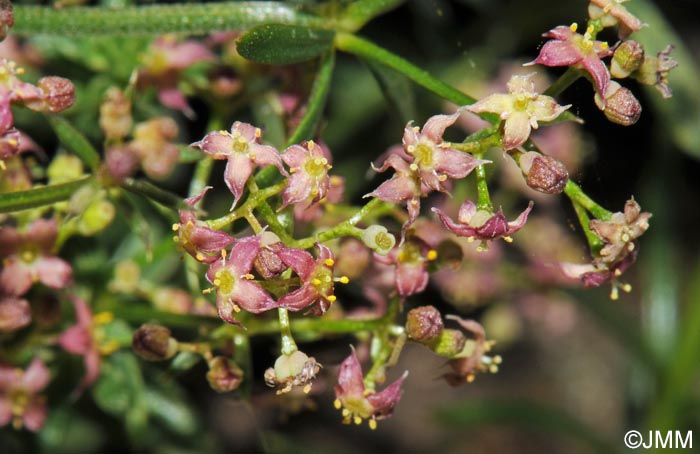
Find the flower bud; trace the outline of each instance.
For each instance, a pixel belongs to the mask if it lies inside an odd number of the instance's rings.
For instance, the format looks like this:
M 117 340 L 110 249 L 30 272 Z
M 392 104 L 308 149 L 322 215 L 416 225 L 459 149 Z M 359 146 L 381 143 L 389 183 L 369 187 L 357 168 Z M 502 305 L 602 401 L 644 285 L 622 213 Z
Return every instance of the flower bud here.
M 638 69 L 644 60 L 644 48 L 639 42 L 632 40 L 627 40 L 620 44 L 615 51 L 612 58 L 610 69 L 611 75 L 616 78 L 625 78 Z
M 389 253 L 396 243 L 395 237 L 390 233 L 387 230 L 384 226 L 378 225 L 371 225 L 362 232 L 362 239 L 365 244 L 372 249 L 379 255 L 386 255 Z
M 139 163 L 139 159 L 134 150 L 127 146 L 119 146 L 117 147 L 108 147 L 105 153 L 104 164 L 104 169 L 108 180 L 117 185 L 121 183 L 127 178 L 133 175 L 136 171 Z
M 130 260 L 124 260 L 117 263 L 114 270 L 114 278 L 110 281 L 109 286 L 110 291 L 125 293 L 133 293 L 138 289 L 141 276 L 140 273 L 140 268 L 138 264 Z
M 41 78 L 36 85 L 41 89 L 43 95 L 40 100 L 28 102 L 26 106 L 33 110 L 54 113 L 60 112 L 72 106 L 75 101 L 75 88 L 71 81 L 61 77 L 51 76 Z
M 114 219 L 116 212 L 114 205 L 108 200 L 101 198 L 96 198 L 89 204 L 79 220 L 78 226 L 78 230 L 81 235 L 88 236 L 94 235 L 105 229 Z
M 50 184 L 57 184 L 75 180 L 82 176 L 84 169 L 81 161 L 77 156 L 61 153 L 54 158 L 48 167 L 47 173 Z
M 520 157 L 519 164 L 523 172 L 526 176 L 526 182 L 529 187 L 539 192 L 550 194 L 557 194 L 562 192 L 568 181 L 568 172 L 564 164 L 560 161 L 550 156 L 543 155 L 536 152 L 528 152 Z
M 134 332 L 132 343 L 132 347 L 136 354 L 148 361 L 157 361 L 166 360 L 174 356 L 178 348 L 178 342 L 172 337 L 169 329 L 160 325 L 154 324 L 144 324 Z
M 608 85 L 603 101 L 597 93 L 594 98 L 598 108 L 602 110 L 607 118 L 612 122 L 625 126 L 629 126 L 635 124 L 640 117 L 642 111 L 642 107 L 632 92 L 615 81 L 611 81 Z
M 272 232 L 264 231 L 261 237 L 260 244 L 261 246 L 256 257 L 254 264 L 255 269 L 264 279 L 269 280 L 277 277 L 288 268 L 279 257 L 278 252 L 285 248 L 278 236 Z
M 219 393 L 223 393 L 232 391 L 238 388 L 243 380 L 244 374 L 234 361 L 228 358 L 221 356 L 216 356 L 209 363 L 209 371 L 207 372 L 206 377 L 212 389 Z
M 444 326 L 440 312 L 434 306 L 422 306 L 410 310 L 407 315 L 406 327 L 406 332 L 411 340 L 423 343 L 431 341 L 438 337 L 442 333 Z
M 430 348 L 438 355 L 450 358 L 460 353 L 464 348 L 467 339 L 461 331 L 453 329 L 444 329 L 436 339 L 431 343 Z
M 4 40 L 9 30 L 13 26 L 14 22 L 13 7 L 9 0 L 0 0 L 0 41 Z
M 179 288 L 163 287 L 155 290 L 152 297 L 152 301 L 155 308 L 162 311 L 183 314 L 189 313 L 193 306 L 193 301 L 189 293 Z
M 133 123 L 131 112 L 131 103 L 126 97 L 123 91 L 115 87 L 111 87 L 106 93 L 105 100 L 100 106 L 100 111 L 99 124 L 107 139 L 121 139 L 125 137 L 130 133 Z
M 13 297 L 7 297 L 0 300 L 0 333 L 8 333 L 16 331 L 28 325 L 32 319 L 31 309 L 27 300 Z

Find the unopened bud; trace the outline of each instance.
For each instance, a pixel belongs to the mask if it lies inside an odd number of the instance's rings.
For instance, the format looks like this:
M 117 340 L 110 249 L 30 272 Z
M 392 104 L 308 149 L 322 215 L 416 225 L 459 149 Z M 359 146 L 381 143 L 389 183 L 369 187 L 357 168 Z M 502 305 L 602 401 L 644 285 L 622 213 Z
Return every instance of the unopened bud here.
M 453 329 L 444 329 L 436 339 L 431 343 L 430 348 L 438 355 L 450 358 L 460 353 L 464 348 L 467 339 L 461 331 Z
M 8 333 L 16 331 L 28 325 L 32 321 L 31 309 L 27 300 L 13 297 L 7 297 L 0 300 L 0 332 L 4 333 Z
M 606 90 L 604 101 L 597 93 L 594 98 L 598 108 L 602 110 L 607 118 L 612 122 L 625 126 L 629 126 L 635 124 L 640 117 L 642 111 L 642 107 L 632 92 L 615 81 L 610 81 Z
M 371 225 L 362 232 L 362 239 L 365 244 L 372 249 L 379 255 L 387 255 L 396 244 L 396 240 L 393 234 L 389 233 L 385 227 L 380 225 Z
M 9 0 L 0 0 L 0 41 L 4 40 L 9 30 L 13 26 L 14 22 L 13 7 Z
M 126 146 L 120 146 L 116 147 L 108 147 L 105 153 L 104 169 L 108 179 L 115 185 L 122 183 L 125 179 L 133 175 L 136 171 L 139 163 L 139 159 L 134 150 Z
M 57 184 L 75 180 L 82 176 L 84 170 L 82 162 L 77 156 L 61 153 L 54 157 L 50 165 L 48 166 L 47 173 L 50 184 Z
M 238 388 L 243 380 L 244 374 L 234 361 L 228 358 L 221 356 L 216 356 L 209 363 L 209 370 L 206 375 L 206 377 L 212 389 L 219 393 L 223 393 L 232 391 Z
M 27 103 L 27 107 L 33 110 L 55 113 L 63 111 L 72 106 L 75 101 L 75 88 L 71 81 L 61 77 L 51 76 L 41 78 L 36 85 L 41 89 L 43 95 L 40 101 L 34 101 Z
M 350 237 L 343 240 L 339 246 L 339 250 L 336 255 L 335 273 L 342 276 L 346 276 L 351 280 L 355 279 L 362 275 L 367 269 L 370 263 L 372 257 L 371 250 L 361 241 L 355 238 Z
M 134 332 L 132 343 L 132 347 L 136 354 L 146 360 L 151 361 L 157 361 L 166 360 L 174 356 L 178 348 L 178 342 L 172 337 L 169 329 L 160 325 L 154 324 L 144 324 Z
M 644 60 L 644 48 L 639 42 L 632 40 L 627 40 L 620 44 L 616 49 L 613 55 L 610 68 L 611 75 L 616 78 L 625 78 L 638 69 Z
M 278 252 L 285 248 L 278 236 L 272 232 L 265 231 L 262 235 L 261 240 L 261 246 L 254 262 L 254 266 L 257 272 L 266 280 L 274 279 L 288 268 L 279 257 Z
M 130 133 L 133 123 L 131 112 L 131 103 L 126 97 L 123 91 L 115 87 L 111 87 L 106 93 L 105 100 L 100 106 L 100 113 L 99 124 L 107 139 L 121 139 L 125 137 Z
M 440 312 L 434 306 L 422 306 L 410 310 L 407 315 L 406 328 L 406 333 L 410 339 L 419 342 L 424 343 L 432 341 L 442 333 L 444 326 Z
M 189 293 L 184 290 L 178 288 L 162 287 L 155 290 L 152 297 L 152 301 L 155 308 L 162 311 L 183 314 L 189 313 L 193 306 L 193 300 Z
M 138 289 L 141 276 L 140 273 L 140 268 L 138 264 L 130 260 L 124 260 L 117 263 L 114 269 L 114 277 L 109 284 L 109 289 L 114 292 L 129 293 L 133 293 Z
M 87 236 L 91 236 L 100 232 L 110 225 L 116 215 L 116 210 L 113 204 L 108 200 L 101 198 L 96 198 L 89 204 L 79 220 L 78 226 L 78 230 L 81 235 Z
M 562 192 L 568 181 L 569 176 L 565 165 L 560 161 L 550 156 L 543 155 L 536 152 L 528 152 L 520 157 L 519 164 L 523 173 L 526 175 L 526 182 L 529 187 L 537 191 L 548 194 L 557 194 Z

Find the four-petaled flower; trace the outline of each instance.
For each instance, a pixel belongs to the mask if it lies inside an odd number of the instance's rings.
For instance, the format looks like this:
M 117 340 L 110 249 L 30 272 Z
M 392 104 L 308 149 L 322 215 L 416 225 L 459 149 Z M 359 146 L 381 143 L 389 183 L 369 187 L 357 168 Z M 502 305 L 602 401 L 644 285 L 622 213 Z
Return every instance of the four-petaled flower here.
M 291 248 L 286 248 L 278 252 L 279 258 L 298 275 L 302 282 L 300 288 L 281 297 L 278 301 L 279 306 L 293 311 L 299 311 L 319 302 L 316 306 L 311 307 L 310 312 L 316 315 L 321 315 L 326 312 L 332 303 L 337 299 L 334 293 L 334 282 L 346 283 L 350 280 L 345 276 L 334 278 L 333 273 L 335 259 L 332 251 L 324 245 L 317 243 L 318 253 L 318 258 L 314 259 L 310 253 L 301 249 Z
M 291 175 L 288 180 L 287 186 L 282 193 L 283 203 L 281 209 L 291 204 L 303 203 L 307 207 L 326 197 L 330 187 L 330 180 L 328 172 L 332 167 L 330 163 L 330 154 L 326 149 L 313 141 L 307 141 L 299 145 L 292 145 L 285 150 L 282 155 L 282 160 L 289 166 Z
M 619 25 L 618 34 L 619 38 L 623 40 L 627 38 L 633 32 L 639 30 L 646 25 L 635 16 L 628 11 L 622 4 L 629 0 L 590 0 L 588 11 L 590 18 L 594 20 L 600 20 L 604 27 L 611 27 L 615 25 Z
M 206 278 L 216 288 L 216 299 L 219 316 L 228 323 L 242 325 L 233 316 L 233 312 L 239 312 L 241 308 L 249 312 L 256 314 L 278 307 L 273 298 L 256 283 L 252 282 L 253 276 L 250 272 L 252 268 L 260 247 L 260 236 L 254 236 L 236 240 L 227 259 L 225 256 L 212 263 L 206 274 Z
M 247 182 L 256 167 L 261 167 L 273 165 L 279 170 L 281 174 L 287 176 L 287 173 L 283 166 L 280 154 L 274 147 L 260 144 L 261 130 L 249 124 L 236 121 L 232 126 L 230 131 L 217 131 L 209 133 L 201 140 L 190 145 L 201 149 L 212 158 L 218 160 L 227 159 L 224 180 L 234 197 L 233 208 L 243 194 Z
M 72 278 L 72 269 L 69 263 L 52 255 L 52 249 L 57 237 L 57 225 L 55 220 L 37 219 L 27 229 L 24 234 L 12 227 L 3 227 L 0 231 L 0 257 L 3 257 L 3 268 L 0 272 L 0 291 L 13 296 L 20 296 L 26 293 L 37 280 L 49 287 L 59 289 L 66 287 Z
M 452 232 L 459 236 L 466 237 L 471 241 L 476 239 L 484 241 L 502 238 L 508 242 L 513 241 L 509 236 L 522 228 L 526 222 L 529 213 L 533 206 L 533 201 L 529 202 L 528 206 L 513 222 L 508 222 L 501 209 L 496 213 L 482 209 L 478 209 L 475 203 L 470 200 L 465 200 L 459 210 L 457 221 L 455 222 L 441 210 L 433 207 L 432 211 L 436 213 L 445 227 Z
M 626 256 L 636 248 L 636 239 L 640 237 L 649 227 L 649 220 L 652 215 L 647 212 L 641 212 L 640 206 L 634 199 L 630 199 L 625 203 L 624 212 L 615 212 L 608 221 L 591 220 L 589 225 L 591 230 L 600 238 L 604 241 L 605 245 L 599 252 L 600 258 L 600 262 L 608 264 L 621 262 Z
M 374 253 L 374 259 L 378 262 L 388 265 L 395 265 L 395 287 L 401 297 L 407 297 L 422 292 L 426 288 L 429 278 L 428 272 L 426 268 L 427 264 L 437 258 L 437 252 L 433 249 L 424 241 L 418 237 L 412 236 L 407 239 L 401 246 L 394 248 L 386 257 Z
M 200 193 L 184 200 L 188 205 L 192 207 L 192 210 L 182 208 L 179 212 L 180 222 L 172 227 L 177 234 L 174 239 L 184 250 L 200 262 L 209 263 L 213 262 L 220 258 L 224 249 L 230 244 L 234 242 L 234 238 L 226 233 L 206 226 L 204 222 L 197 220 L 194 212 L 192 211 L 197 203 L 203 198 L 205 194 L 212 187 L 208 186 L 203 189 Z
M 559 26 L 542 35 L 552 39 L 543 45 L 537 58 L 529 64 L 541 64 L 547 66 L 572 66 L 579 65 L 588 72 L 593 79 L 597 93 L 604 94 L 611 77 L 606 65 L 600 59 L 613 54 L 607 43 L 591 39 L 591 32 L 587 31 L 584 35 L 576 33 L 577 24 L 573 23 L 570 27 Z
M 0 427 L 12 422 L 15 429 L 26 428 L 36 433 L 42 427 L 46 418 L 47 410 L 45 397 L 38 395 L 48 384 L 50 380 L 50 373 L 44 364 L 39 358 L 35 358 L 25 370 L 18 369 L 10 366 L 0 365 Z
M 449 177 L 457 179 L 466 177 L 472 170 L 482 163 L 470 154 L 456 150 L 443 143 L 442 137 L 446 128 L 454 124 L 462 112 L 458 111 L 451 115 L 436 115 L 429 118 L 422 129 L 413 126 L 410 121 L 405 128 L 402 141 L 405 152 L 408 154 L 409 168 L 419 175 L 421 182 L 431 190 L 447 192 L 443 184 Z
M 524 76 L 513 75 L 507 85 L 510 94 L 493 94 L 465 108 L 470 111 L 476 113 L 490 112 L 499 114 L 501 119 L 505 120 L 504 129 L 503 148 L 508 151 L 524 144 L 529 137 L 532 129 L 538 129 L 538 121 L 552 121 L 571 106 L 561 106 L 551 97 L 539 94 L 535 91 L 534 84 L 531 78 L 535 73 Z
M 340 367 L 338 378 L 338 383 L 335 387 L 336 400 L 333 405 L 338 409 L 342 408 L 343 422 L 347 424 L 353 422 L 359 425 L 367 418 L 370 429 L 376 429 L 378 420 L 385 419 L 391 416 L 394 408 L 400 399 L 402 393 L 401 386 L 408 374 L 407 370 L 395 381 L 380 392 L 366 389 L 360 363 L 353 348 L 350 356 L 344 360 Z
M 476 373 L 481 372 L 485 372 L 496 373 L 502 360 L 499 355 L 493 356 L 486 355 L 490 350 L 494 341 L 487 341 L 483 327 L 477 322 L 473 320 L 465 320 L 453 315 L 449 315 L 445 317 L 454 320 L 467 332 L 471 334 L 472 338 L 467 340 L 461 352 L 456 355 L 448 362 L 453 371 L 443 376 L 450 386 L 457 386 L 466 382 L 471 383 L 475 378 Z

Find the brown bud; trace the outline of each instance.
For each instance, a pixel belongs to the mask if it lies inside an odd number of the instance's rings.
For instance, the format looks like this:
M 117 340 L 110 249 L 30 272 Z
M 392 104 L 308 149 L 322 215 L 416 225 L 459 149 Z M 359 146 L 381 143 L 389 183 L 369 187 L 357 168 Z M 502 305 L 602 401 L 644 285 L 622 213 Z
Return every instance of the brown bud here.
M 28 325 L 32 321 L 31 309 L 27 300 L 13 297 L 7 297 L 0 300 L 0 332 L 7 333 L 16 331 Z
M 60 112 L 72 106 L 75 101 L 75 88 L 71 81 L 62 77 L 52 76 L 41 78 L 38 82 L 38 87 L 43 91 L 43 103 L 44 107 L 39 110 L 55 113 Z
M 526 182 L 529 187 L 537 191 L 548 194 L 557 194 L 562 192 L 568 181 L 568 172 L 564 164 L 560 161 L 550 156 L 543 155 L 536 152 L 528 152 L 521 156 L 519 163 L 522 171 L 526 176 Z
M 616 49 L 613 55 L 610 68 L 611 75 L 616 78 L 623 78 L 627 77 L 641 66 L 645 58 L 644 47 L 636 41 L 632 40 L 627 40 L 620 44 Z
M 9 0 L 0 0 L 0 41 L 4 40 L 9 30 L 13 26 L 14 22 L 13 7 Z
M 134 150 L 127 146 L 113 146 L 106 149 L 104 161 L 104 170 L 108 179 L 117 186 L 127 178 L 133 175 L 136 171 L 139 163 L 139 159 Z
M 166 360 L 174 356 L 177 351 L 177 341 L 171 337 L 171 333 L 169 329 L 160 325 L 154 324 L 144 324 L 134 332 L 132 343 L 132 347 L 136 354 L 149 361 L 157 361 Z
M 450 358 L 460 353 L 464 348 L 467 339 L 461 331 L 453 329 L 444 329 L 436 339 L 431 343 L 430 348 L 439 355 Z
M 284 249 L 284 245 L 276 234 L 267 231 L 262 234 L 261 247 L 255 260 L 254 265 L 257 272 L 265 279 L 273 279 L 279 276 L 287 267 L 278 256 L 278 252 Z
M 231 359 L 221 356 L 216 356 L 209 363 L 209 370 L 206 375 L 206 377 L 210 385 L 216 392 L 223 393 L 233 391 L 239 387 L 243 379 L 244 373 Z
M 115 87 L 113 87 L 106 91 L 105 101 L 100 105 L 100 114 L 99 123 L 100 127 L 108 139 L 121 139 L 125 137 L 130 133 L 133 123 L 131 112 L 131 103 L 126 97 L 123 91 Z
M 407 315 L 406 327 L 406 332 L 409 338 L 414 341 L 423 343 L 431 341 L 438 337 L 444 329 L 442 318 L 440 313 L 434 306 L 422 306 L 410 310 Z
M 625 126 L 629 126 L 635 124 L 641 116 L 642 108 L 640 104 L 632 92 L 615 81 L 611 81 L 608 86 L 603 100 L 597 93 L 595 96 L 595 101 L 599 109 L 603 110 L 606 117 L 612 122 Z

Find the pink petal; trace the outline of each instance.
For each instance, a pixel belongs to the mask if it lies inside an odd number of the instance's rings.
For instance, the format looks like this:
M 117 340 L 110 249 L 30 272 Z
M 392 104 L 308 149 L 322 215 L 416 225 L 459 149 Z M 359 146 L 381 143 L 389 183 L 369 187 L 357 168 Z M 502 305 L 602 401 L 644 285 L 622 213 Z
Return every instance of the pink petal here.
M 535 204 L 531 201 L 530 201 L 527 208 L 513 221 L 508 223 L 508 228 L 507 235 L 514 233 L 522 228 L 526 222 L 529 214 Z
M 447 229 L 459 236 L 468 237 L 475 236 L 477 230 L 473 228 L 466 224 L 459 224 L 455 223 L 452 219 L 439 209 L 434 207 L 432 211 L 437 214 L 440 220 Z
M 428 283 L 429 277 L 424 265 L 425 264 L 406 264 L 398 263 L 396 267 L 396 273 L 395 277 L 396 287 L 400 296 L 405 297 L 422 292 L 426 287 Z
M 199 148 L 212 158 L 217 160 L 226 159 L 233 153 L 233 139 L 227 132 L 221 131 L 209 132 L 201 141 L 199 141 L 191 144 L 191 146 Z
M 601 96 L 605 93 L 611 77 L 606 65 L 595 55 L 593 54 L 588 56 L 581 61 L 582 66 L 590 73 L 594 80 L 596 89 Z
M 49 287 L 59 289 L 65 288 L 70 282 L 72 278 L 72 269 L 69 263 L 57 257 L 48 257 L 46 256 L 38 259 L 35 265 L 35 272 L 40 282 Z
M 229 259 L 229 268 L 234 270 L 234 274 L 243 275 L 250 272 L 260 248 L 260 236 L 252 236 L 237 240 L 232 247 Z
M 249 312 L 257 314 L 279 307 L 278 303 L 266 292 L 257 284 L 244 279 L 240 279 L 235 284 L 234 289 L 229 297 L 233 302 L 237 303 L 240 307 Z
M 474 113 L 478 113 L 489 112 L 501 114 L 507 114 L 513 110 L 513 97 L 509 94 L 496 93 L 488 96 L 485 98 L 473 104 L 466 107 L 467 110 Z
M 400 203 L 412 199 L 416 196 L 417 189 L 415 181 L 409 177 L 395 176 L 384 182 L 374 191 L 364 196 L 365 197 L 375 197 L 387 202 L 394 203 Z
M 483 239 L 494 239 L 500 236 L 507 235 L 508 231 L 508 222 L 500 208 L 499 211 L 492 216 L 481 226 L 476 229 L 477 236 Z
M 367 399 L 374 408 L 374 414 L 377 419 L 384 419 L 390 417 L 394 408 L 400 400 L 402 393 L 401 386 L 408 374 L 408 370 L 402 376 L 382 391 L 378 393 L 373 393 L 367 396 Z
M 320 262 L 324 262 L 327 260 L 332 260 L 332 262 L 335 258 L 333 253 L 331 249 L 324 245 L 319 243 L 315 243 L 319 251 L 318 257 L 318 261 Z
M 169 65 L 172 69 L 181 70 L 186 68 L 197 62 L 204 61 L 210 61 L 214 59 L 214 56 L 206 46 L 196 41 L 185 41 L 176 44 L 165 51 L 167 55 Z
M 282 194 L 283 202 L 281 209 L 289 205 L 301 202 L 307 200 L 310 196 L 313 189 L 314 180 L 305 172 L 303 171 L 298 171 L 290 175 L 288 179 L 287 185 Z
M 20 245 L 21 237 L 20 233 L 16 229 L 12 227 L 2 226 L 0 229 L 0 256 L 5 257 L 12 255 L 17 251 Z
M 442 142 L 442 137 L 446 128 L 453 125 L 457 120 L 461 114 L 460 110 L 450 115 L 436 115 L 429 118 L 423 127 L 421 133 L 432 141 L 436 143 Z
M 70 353 L 77 355 L 83 355 L 91 349 L 93 341 L 91 333 L 84 327 L 75 324 L 63 332 L 59 337 L 58 342 L 61 347 Z
M 571 43 L 567 41 L 550 40 L 543 45 L 538 56 L 532 63 L 541 64 L 547 66 L 568 66 L 576 63 L 582 60 L 583 56 L 581 54 L 580 50 Z
M 241 153 L 232 153 L 229 157 L 225 170 L 224 179 L 227 186 L 234 196 L 233 208 L 244 193 L 246 184 L 253 170 L 253 166 L 250 158 L 247 154 Z
M 47 252 L 51 251 L 55 243 L 57 236 L 57 222 L 53 219 L 41 219 L 41 218 L 34 221 L 28 228 L 23 241 L 39 246 L 42 251 Z
M 341 398 L 347 396 L 358 397 L 364 397 L 365 387 L 363 381 L 363 374 L 359 360 L 356 355 L 354 348 L 352 348 L 351 355 L 342 362 L 339 370 L 338 379 L 338 383 L 335 389 L 336 397 Z
M 449 148 L 436 148 L 433 153 L 435 164 L 434 166 L 437 171 L 445 174 L 451 178 L 464 178 L 474 169 L 479 165 L 490 162 L 476 159 L 470 154 Z
M 420 134 L 417 128 L 413 126 L 413 122 L 409 122 L 405 127 L 403 136 L 402 141 L 403 147 L 407 147 L 411 145 L 415 145 L 420 139 Z
M 221 319 L 226 322 L 232 324 L 239 326 L 244 326 L 232 315 L 235 313 L 234 306 L 234 302 L 231 301 L 228 296 L 224 295 L 221 293 L 217 293 L 216 301 L 218 314 Z
M 100 352 L 95 349 L 87 351 L 84 357 L 84 361 L 85 373 L 78 388 L 77 392 L 79 392 L 93 384 L 99 377 L 101 366 L 101 359 Z
M 251 158 L 255 164 L 262 167 L 270 165 L 277 167 L 281 174 L 285 176 L 289 176 L 283 165 L 280 153 L 272 146 L 252 144 L 250 147 L 250 154 Z
M 545 37 L 553 38 L 559 40 L 569 40 L 574 33 L 569 26 L 558 26 L 542 35 Z
M 235 121 L 231 128 L 231 133 L 233 136 L 237 132 L 248 141 L 251 145 L 255 143 L 259 140 L 258 128 L 248 123 L 244 123 L 239 121 Z
M 315 261 L 311 254 L 304 250 L 295 248 L 283 248 L 278 253 L 279 257 L 285 265 L 289 267 L 304 281 L 308 280 L 308 279 L 315 268 Z
M 33 393 L 37 393 L 45 388 L 48 384 L 50 380 L 50 375 L 48 370 L 40 358 L 35 358 L 26 369 L 20 383 L 23 388 Z
M 319 294 L 315 287 L 307 283 L 298 289 L 281 297 L 278 302 L 279 306 L 295 312 L 306 308 L 319 299 Z
M 179 111 L 189 118 L 194 118 L 194 112 L 189 105 L 184 94 L 176 87 L 171 88 L 162 88 L 158 93 L 158 98 L 161 104 L 162 104 L 166 107 Z
M 200 192 L 200 193 L 187 198 L 184 200 L 187 205 L 193 207 L 200 202 L 208 191 L 214 187 L 211 186 L 205 186 Z M 186 223 L 182 221 L 182 210 L 180 211 L 181 217 L 181 223 Z M 192 220 L 194 220 L 194 216 L 192 216 Z
M 33 283 L 32 276 L 30 269 L 19 260 L 15 258 L 10 258 L 5 262 L 4 267 L 0 272 L 0 291 L 8 295 L 17 296 L 24 295 L 31 287 Z
M 524 144 L 529 137 L 531 131 L 530 116 L 525 112 L 513 112 L 505 121 L 504 129 L 503 146 L 504 150 L 510 150 L 518 147 Z
M 310 153 L 303 147 L 299 145 L 292 145 L 283 152 L 281 156 L 284 162 L 291 168 L 297 168 L 303 165 L 308 158 Z
M 469 224 L 470 221 L 477 212 L 477 206 L 473 201 L 469 200 L 465 200 L 460 207 L 458 214 L 458 221 L 463 224 Z
M 45 403 L 35 397 L 25 410 L 22 420 L 23 426 L 29 430 L 35 432 L 39 431 L 44 424 L 47 414 L 47 408 Z
M 230 244 L 234 242 L 234 238 L 228 234 L 224 232 L 200 225 L 195 225 L 189 236 L 189 241 L 196 250 L 211 253 L 218 253 Z M 219 256 L 213 256 L 211 261 L 216 260 Z

